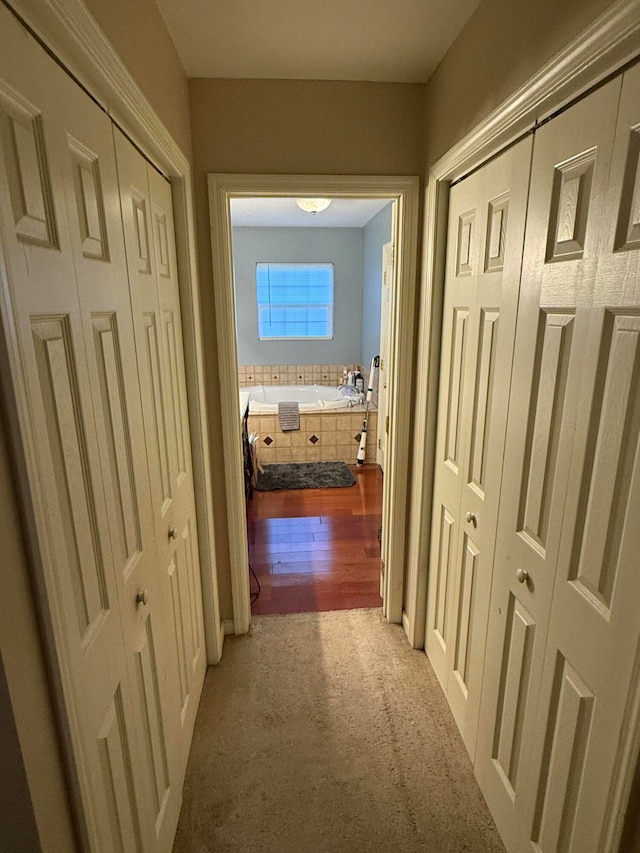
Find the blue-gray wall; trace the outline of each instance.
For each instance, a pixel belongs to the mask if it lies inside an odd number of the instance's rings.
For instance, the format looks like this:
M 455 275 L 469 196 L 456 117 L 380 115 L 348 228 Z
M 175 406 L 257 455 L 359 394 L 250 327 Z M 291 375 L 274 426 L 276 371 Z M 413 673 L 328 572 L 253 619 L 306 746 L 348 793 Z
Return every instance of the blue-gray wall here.
M 359 360 L 363 367 L 368 368 L 372 357 L 379 354 L 382 281 L 382 247 L 392 238 L 392 216 L 393 202 L 389 202 L 363 229 L 363 280 L 362 303 L 362 348 Z
M 364 228 L 313 228 L 235 227 L 233 231 L 233 249 L 237 328 L 238 360 L 239 365 L 284 364 L 351 364 L 360 362 L 362 337 L 363 254 Z M 258 341 L 255 269 L 256 262 L 332 262 L 334 266 L 334 339 L 330 341 Z

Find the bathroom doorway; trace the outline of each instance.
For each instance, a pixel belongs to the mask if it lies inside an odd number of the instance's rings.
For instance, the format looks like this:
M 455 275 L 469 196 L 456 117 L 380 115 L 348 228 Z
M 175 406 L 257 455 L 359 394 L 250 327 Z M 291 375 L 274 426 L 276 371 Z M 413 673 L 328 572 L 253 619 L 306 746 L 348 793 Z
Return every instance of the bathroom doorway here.
M 232 582 L 235 633 L 243 633 L 249 625 L 249 575 L 245 485 L 242 479 L 242 445 L 237 416 L 238 392 L 250 384 L 267 391 L 274 385 L 323 384 L 335 391 L 338 385 L 355 384 L 352 374 L 367 388 L 371 367 L 365 341 L 375 338 L 373 355 L 379 355 L 383 244 L 394 242 L 397 260 L 389 314 L 389 351 L 388 416 L 382 426 L 388 434 L 388 449 L 384 481 L 376 464 L 378 423 L 375 401 L 371 400 L 365 433 L 363 411 L 347 410 L 348 424 L 337 420 L 346 413 L 322 411 L 322 418 L 308 423 L 295 438 L 283 435 L 269 419 L 276 415 L 260 410 L 256 428 L 250 431 L 259 435 L 259 459 L 265 463 L 281 461 L 288 452 L 292 461 L 320 461 L 326 449 L 332 460 L 350 463 L 358 479 L 370 463 L 380 480 L 367 494 L 383 491 L 375 512 L 359 513 L 374 518 L 376 511 L 383 523 L 375 525 L 374 540 L 382 570 L 377 586 L 382 595 L 384 613 L 390 621 L 400 622 L 402 610 L 402 567 L 404 560 L 404 527 L 407 501 L 411 359 L 415 288 L 418 184 L 415 178 L 386 178 L 251 176 L 209 175 L 216 315 L 223 402 L 222 414 L 230 542 L 233 555 Z M 308 338 L 316 337 L 323 345 L 320 357 L 318 342 L 306 339 L 293 357 L 277 331 L 267 342 L 259 330 L 261 312 L 270 313 L 277 322 L 277 300 L 265 305 L 259 298 L 258 267 L 272 265 L 266 273 L 271 291 L 277 291 L 278 265 L 303 262 L 334 267 L 333 314 L 335 329 L 315 326 Z M 370 306 L 361 263 L 360 272 L 338 270 L 338 261 L 303 248 L 304 236 L 315 232 L 361 229 L 376 216 L 387 217 L 389 226 L 377 249 L 377 263 L 375 333 L 370 335 L 362 319 L 362 306 Z M 282 215 L 285 204 L 295 207 L 296 199 L 328 199 L 335 215 L 364 203 L 377 208 L 360 225 L 344 228 L 304 224 L 257 225 L 250 208 L 256 199 L 263 199 Z M 296 229 L 268 253 L 267 249 L 279 228 Z M 310 530 L 293 532 L 283 513 L 278 524 L 294 537 L 308 535 Z M 355 466 L 360 436 L 365 435 L 364 466 Z M 316 530 L 311 541 L 330 546 L 326 530 Z M 287 550 L 283 529 L 276 538 L 289 555 L 295 553 L 293 540 Z M 345 300 L 359 303 L 359 318 L 356 323 Z M 339 505 L 346 489 L 326 490 Z M 273 357 L 248 355 L 264 344 Z M 298 509 L 306 503 L 307 488 L 297 492 Z M 347 536 L 348 525 L 343 518 L 337 526 Z M 302 540 L 299 551 L 305 552 L 314 546 Z M 364 235 L 359 235 L 360 257 L 364 256 Z M 299 511 L 297 518 L 324 517 Z M 298 246 L 299 254 L 291 260 L 291 246 Z M 306 217 L 320 217 L 321 213 L 306 212 Z M 241 226 L 236 216 L 248 216 Z M 373 544 L 366 545 L 369 554 L 374 555 Z M 252 241 L 259 249 L 246 250 Z M 246 327 L 251 339 L 247 350 Z M 348 341 L 351 349 L 339 349 Z
M 313 199 L 247 197 L 230 200 L 239 389 L 243 403 L 249 395 L 248 409 L 243 418 L 243 438 L 247 464 L 247 514 L 247 532 L 253 615 L 381 606 L 380 585 L 383 478 L 378 459 L 384 445 L 379 431 L 378 398 L 382 388 L 378 353 L 389 332 L 381 329 L 381 319 L 388 316 L 390 281 L 384 282 L 384 262 L 392 245 L 394 203 L 392 199 Z M 344 487 L 313 482 L 316 473 L 344 476 Z M 288 489 L 287 476 L 308 477 L 308 488 Z M 278 405 L 286 401 L 284 420 L 278 418 Z

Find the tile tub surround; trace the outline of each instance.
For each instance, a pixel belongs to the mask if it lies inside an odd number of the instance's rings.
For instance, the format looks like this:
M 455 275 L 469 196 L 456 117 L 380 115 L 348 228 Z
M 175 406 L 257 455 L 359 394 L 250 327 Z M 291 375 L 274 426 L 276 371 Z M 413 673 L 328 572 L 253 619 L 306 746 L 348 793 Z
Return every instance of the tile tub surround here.
M 343 369 L 354 371 L 360 369 L 358 365 L 318 365 L 288 365 L 243 365 L 238 367 L 239 386 L 266 385 L 303 385 L 318 384 L 336 387 L 343 382 Z
M 364 406 L 359 406 L 345 412 L 300 414 L 300 430 L 283 432 L 279 429 L 277 416 L 253 415 L 248 416 L 248 431 L 257 433 L 259 437 L 257 443 L 258 459 L 261 464 L 314 461 L 343 461 L 355 465 L 364 417 Z M 377 412 L 371 408 L 369 413 L 365 462 L 376 462 Z

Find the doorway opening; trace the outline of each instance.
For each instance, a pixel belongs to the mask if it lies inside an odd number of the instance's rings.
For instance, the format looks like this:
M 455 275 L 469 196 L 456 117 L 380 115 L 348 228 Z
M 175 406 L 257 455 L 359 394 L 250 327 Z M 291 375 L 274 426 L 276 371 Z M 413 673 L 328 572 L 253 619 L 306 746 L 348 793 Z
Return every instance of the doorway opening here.
M 263 198 L 278 201 L 286 199 L 327 198 L 337 205 L 337 201 L 376 200 L 383 207 L 391 202 L 395 269 L 390 302 L 387 404 L 384 427 L 388 437 L 384 461 L 385 472 L 381 511 L 382 521 L 381 553 L 383 568 L 381 588 L 384 614 L 390 621 L 401 622 L 407 500 L 412 374 L 418 205 L 418 179 L 410 177 L 222 175 L 208 175 L 217 335 L 221 387 L 225 477 L 229 526 L 232 592 L 234 608 L 233 629 L 235 634 L 245 633 L 250 623 L 248 545 L 246 525 L 246 504 L 241 433 L 238 421 L 239 367 L 237 333 L 243 320 L 234 295 L 234 264 L 231 209 L 236 200 Z M 299 362 L 273 360 L 265 363 L 286 368 L 287 374 L 300 366 L 306 382 L 304 367 L 311 366 L 311 381 L 314 367 L 329 378 L 333 364 L 323 358 L 321 362 L 309 358 Z M 356 367 L 367 369 L 355 356 L 353 363 L 334 360 L 342 369 Z M 376 445 L 370 454 L 371 464 L 376 464 Z M 329 333 L 321 331 L 317 336 L 327 340 Z M 353 463 L 358 454 L 354 445 Z M 254 301 L 254 312 L 260 310 Z
M 385 412 L 389 355 L 386 348 L 393 288 L 393 237 L 396 202 L 391 198 L 297 199 L 296 197 L 248 197 L 230 199 L 238 382 L 244 413 L 242 420 L 247 502 L 247 532 L 253 615 L 381 606 L 381 546 Z

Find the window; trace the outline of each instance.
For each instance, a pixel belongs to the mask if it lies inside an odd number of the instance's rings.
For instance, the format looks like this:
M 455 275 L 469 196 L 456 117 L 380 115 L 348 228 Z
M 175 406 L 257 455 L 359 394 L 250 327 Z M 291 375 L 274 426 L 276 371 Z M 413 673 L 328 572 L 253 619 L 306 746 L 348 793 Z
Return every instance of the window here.
M 330 263 L 256 263 L 256 273 L 258 320 L 258 336 L 260 340 L 295 339 L 333 339 L 334 266 Z

